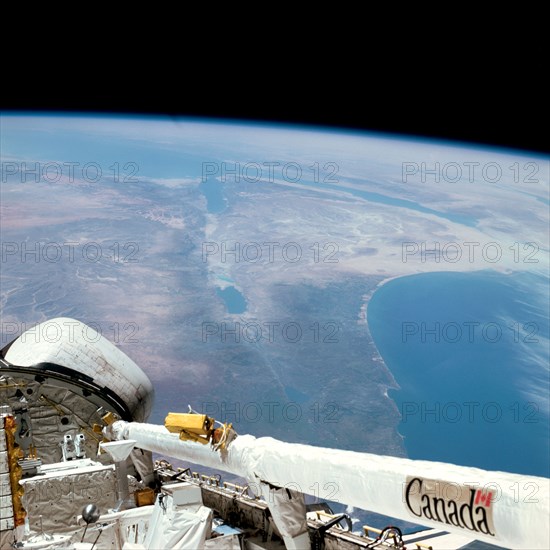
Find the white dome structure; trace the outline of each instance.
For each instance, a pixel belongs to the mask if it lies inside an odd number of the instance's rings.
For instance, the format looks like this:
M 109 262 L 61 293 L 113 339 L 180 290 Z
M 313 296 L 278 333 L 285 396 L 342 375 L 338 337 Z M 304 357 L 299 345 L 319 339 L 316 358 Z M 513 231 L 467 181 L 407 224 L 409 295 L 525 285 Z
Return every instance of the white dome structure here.
M 149 378 L 134 362 L 112 343 L 92 328 L 79 321 L 70 318 L 60 317 L 39 324 L 23 333 L 2 351 L 2 355 L 7 365 L 1 365 L 0 374 L 9 371 L 11 375 L 22 375 L 27 379 L 30 375 L 38 382 L 49 380 L 54 385 L 62 384 L 65 388 L 69 387 L 75 393 L 128 420 L 145 421 L 150 414 L 153 402 L 154 390 Z

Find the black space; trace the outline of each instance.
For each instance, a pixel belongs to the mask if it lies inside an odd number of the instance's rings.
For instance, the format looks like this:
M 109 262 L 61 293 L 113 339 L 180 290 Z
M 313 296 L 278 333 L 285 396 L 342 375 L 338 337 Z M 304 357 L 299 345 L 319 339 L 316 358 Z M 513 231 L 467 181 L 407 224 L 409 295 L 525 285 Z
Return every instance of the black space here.
M 535 9 L 514 10 L 498 25 L 492 9 L 485 15 L 453 6 L 448 15 L 428 7 L 425 15 L 416 4 L 409 11 L 391 5 L 389 20 L 371 13 L 366 17 L 351 9 L 305 10 L 307 16 L 302 25 L 288 10 L 271 10 L 267 19 L 251 12 L 251 21 L 232 24 L 224 17 L 216 18 L 208 5 L 208 16 L 182 18 L 173 12 L 163 10 L 158 21 L 153 12 L 142 13 L 144 24 L 105 22 L 101 13 L 88 13 L 62 32 L 53 32 L 50 15 L 11 17 L 15 31 L 23 20 L 30 46 L 22 49 L 17 40 L 5 41 L 9 51 L 2 69 L 0 108 L 11 110 L 156 114 L 310 124 L 423 136 L 544 152 L 550 152 L 548 90 L 543 78 L 548 74 L 546 17 Z M 429 14 L 441 16 L 432 22 Z
M 431 44 L 429 56 L 417 51 L 409 54 L 402 48 L 394 59 L 378 59 L 375 52 L 348 57 L 346 53 L 332 60 L 319 52 L 317 58 L 291 55 L 282 62 L 276 58 L 260 57 L 258 61 L 217 51 L 215 59 L 194 59 L 193 52 L 183 51 L 161 64 L 164 57 L 155 57 L 153 66 L 143 63 L 133 41 L 127 53 L 109 54 L 109 64 L 92 56 L 78 57 L 78 63 L 56 62 L 38 51 L 28 71 L 24 67 L 4 73 L 10 76 L 3 87 L 0 108 L 5 110 L 29 111 L 122 113 L 143 115 L 158 114 L 318 125 L 422 136 L 543 152 L 550 151 L 546 89 L 534 76 L 540 73 L 540 66 L 534 71 L 525 66 L 524 59 L 513 63 L 505 52 L 483 56 L 474 51 L 466 61 L 460 52 L 437 58 L 437 43 Z

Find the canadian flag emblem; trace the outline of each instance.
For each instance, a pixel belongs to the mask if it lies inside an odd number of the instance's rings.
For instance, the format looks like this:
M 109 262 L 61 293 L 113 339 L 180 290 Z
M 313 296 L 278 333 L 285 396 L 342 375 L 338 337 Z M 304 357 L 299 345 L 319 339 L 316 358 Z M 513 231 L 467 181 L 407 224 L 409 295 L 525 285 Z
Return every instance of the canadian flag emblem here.
M 491 491 L 484 491 L 480 489 L 478 489 L 476 493 L 475 501 L 475 505 L 480 504 L 488 508 L 490 507 L 491 501 L 493 494 Z

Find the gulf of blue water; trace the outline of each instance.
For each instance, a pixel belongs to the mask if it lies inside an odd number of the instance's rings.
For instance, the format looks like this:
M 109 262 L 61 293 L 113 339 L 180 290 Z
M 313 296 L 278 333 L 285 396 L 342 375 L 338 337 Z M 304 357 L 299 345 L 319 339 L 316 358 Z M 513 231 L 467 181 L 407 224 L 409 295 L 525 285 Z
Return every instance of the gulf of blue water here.
M 415 459 L 439 460 L 456 464 L 542 476 L 549 476 L 549 364 L 548 279 L 528 273 L 505 275 L 490 271 L 470 273 L 433 273 L 402 277 L 388 282 L 377 290 L 368 305 L 368 324 L 378 349 L 401 389 L 389 392 L 403 416 L 399 429 L 409 456 Z

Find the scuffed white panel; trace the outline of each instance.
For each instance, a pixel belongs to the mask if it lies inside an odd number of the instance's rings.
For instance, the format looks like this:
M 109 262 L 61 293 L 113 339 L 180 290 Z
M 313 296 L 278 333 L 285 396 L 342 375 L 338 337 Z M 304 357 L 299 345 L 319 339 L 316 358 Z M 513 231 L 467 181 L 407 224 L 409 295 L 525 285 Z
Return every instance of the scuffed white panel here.
M 206 539 L 210 536 L 212 523 L 212 510 L 202 505 L 183 507 L 173 506 L 172 496 L 166 495 L 162 507 L 157 499 L 149 524 L 148 532 L 144 544 L 145 548 L 152 550 L 165 549 L 183 550 L 188 549 L 199 550 L 203 549 Z
M 288 539 L 292 540 L 303 534 L 308 532 L 306 518 L 306 507 L 303 493 L 286 488 L 278 488 L 262 484 L 267 494 L 267 500 L 270 511 L 279 533 L 283 538 L 286 544 Z
M 24 367 L 46 362 L 57 364 L 74 370 L 93 379 L 100 387 L 107 387 L 124 400 L 136 420 L 142 421 L 147 419 L 151 411 L 154 392 L 152 384 L 146 375 L 134 362 L 112 343 L 92 328 L 77 320 L 60 317 L 39 324 L 23 333 L 9 348 L 5 358 L 11 364 Z

